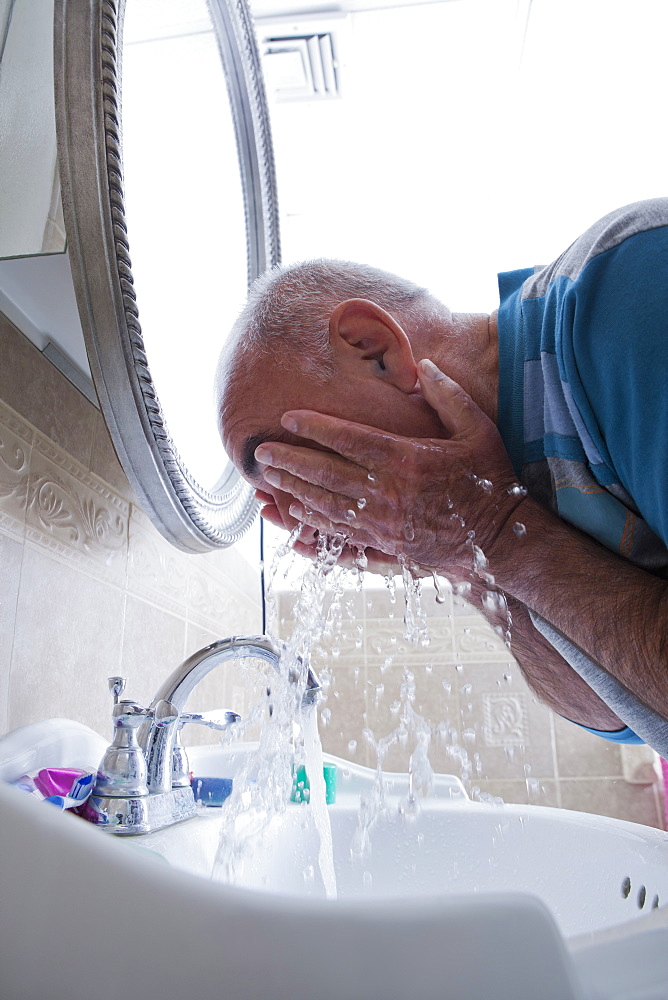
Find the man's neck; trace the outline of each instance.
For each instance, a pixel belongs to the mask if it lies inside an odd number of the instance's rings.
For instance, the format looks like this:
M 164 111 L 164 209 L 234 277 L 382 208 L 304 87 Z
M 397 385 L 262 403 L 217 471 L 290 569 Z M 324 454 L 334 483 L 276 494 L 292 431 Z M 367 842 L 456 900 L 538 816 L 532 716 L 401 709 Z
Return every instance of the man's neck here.
M 452 313 L 448 328 L 442 331 L 433 359 L 438 364 L 467 391 L 481 409 L 496 423 L 498 408 L 498 338 L 497 311 L 491 314 Z

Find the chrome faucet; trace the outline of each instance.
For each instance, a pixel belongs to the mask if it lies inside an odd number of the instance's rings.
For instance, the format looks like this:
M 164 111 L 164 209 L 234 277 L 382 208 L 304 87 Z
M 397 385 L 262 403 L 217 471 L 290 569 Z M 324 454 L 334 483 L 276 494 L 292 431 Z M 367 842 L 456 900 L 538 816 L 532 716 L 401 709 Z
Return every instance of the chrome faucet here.
M 241 720 L 235 712 L 184 713 L 185 704 L 192 691 L 209 672 L 228 660 L 242 658 L 261 658 L 279 669 L 279 652 L 266 636 L 248 636 L 218 640 L 188 657 L 166 680 L 156 694 L 148 710 L 129 700 L 118 701 L 126 682 L 120 677 L 109 678 L 110 690 L 114 697 L 114 739 L 101 761 L 93 793 L 79 811 L 84 818 L 116 834 L 131 835 L 147 833 L 194 816 L 197 810 L 189 778 L 187 754 L 179 739 L 180 729 L 187 723 L 204 725 L 217 730 L 225 730 Z M 318 698 L 321 684 L 309 668 L 302 702 L 312 705 Z

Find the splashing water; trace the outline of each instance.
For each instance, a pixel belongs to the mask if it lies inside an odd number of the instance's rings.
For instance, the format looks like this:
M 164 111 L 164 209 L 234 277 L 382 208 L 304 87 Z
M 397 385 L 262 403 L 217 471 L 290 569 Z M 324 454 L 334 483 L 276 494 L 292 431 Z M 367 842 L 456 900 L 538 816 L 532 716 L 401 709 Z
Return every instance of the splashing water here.
M 436 752 L 446 764 L 436 769 L 459 774 L 473 799 L 492 800 L 472 782 L 485 777 L 477 742 L 484 732 L 472 717 L 472 684 L 433 679 L 441 693 L 452 697 L 439 721 L 429 721 L 431 705 L 417 697 L 415 677 L 433 673 L 433 664 L 425 665 L 421 648 L 431 643 L 419 575 L 407 559 L 400 559 L 401 581 L 389 572 L 385 578 L 390 607 L 380 613 L 397 626 L 402 603 L 405 647 L 401 645 L 401 628 L 382 628 L 367 646 L 378 657 L 369 668 L 362 652 L 362 671 L 354 660 L 350 667 L 351 685 L 366 699 L 361 733 L 338 732 L 336 709 L 305 710 L 302 703 L 312 656 L 318 656 L 318 670 L 325 693 L 334 684 L 330 668 L 344 662 L 349 651 L 363 649 L 364 626 L 357 624 L 353 604 L 359 609 L 367 558 L 363 548 L 355 549 L 351 571 L 335 565 L 346 541 L 343 534 L 319 541 L 315 562 L 306 568 L 296 605 L 291 611 L 294 627 L 289 639 L 276 641 L 281 652 L 280 673 L 270 679 L 272 715 L 264 720 L 258 751 L 243 781 L 236 782 L 227 806 L 217 865 L 228 881 L 234 881 L 248 854 L 248 831 L 266 830 L 271 845 L 271 822 L 288 808 L 295 766 L 305 767 L 310 787 L 309 806 L 301 811 L 311 833 L 307 839 L 312 853 L 305 863 L 305 880 L 311 883 L 319 871 L 326 896 L 335 899 L 337 891 L 321 744 L 317 726 L 318 713 L 329 741 L 340 739 L 351 756 L 371 753 L 376 765 L 373 784 L 360 798 L 357 826 L 350 846 L 352 858 L 363 859 L 372 848 L 374 826 L 388 808 L 397 809 L 397 800 L 387 792 L 385 768 L 392 772 L 395 759 L 408 778 L 407 793 L 398 806 L 405 823 L 412 823 L 420 813 L 422 801 L 431 794 L 435 778 L 431 757 Z M 506 627 L 496 629 L 509 645 L 511 616 L 473 531 L 467 532 L 471 579 L 474 583 L 476 600 L 481 600 L 478 581 L 482 582 L 482 604 L 491 618 L 506 615 Z M 436 604 L 443 605 L 456 595 L 472 600 L 472 584 L 451 582 L 431 572 Z M 279 564 L 291 551 L 299 533 L 299 526 L 273 558 L 270 577 L 277 580 L 283 571 Z M 452 636 L 454 627 L 447 610 L 439 612 L 436 635 L 441 643 L 444 631 Z M 270 587 L 267 594 L 271 621 L 278 622 L 275 592 Z M 353 522 L 367 501 L 359 500 L 346 513 L 346 520 Z M 526 776 L 527 795 L 537 799 L 537 780 Z M 379 617 L 376 599 L 366 602 L 367 618 Z M 410 540 L 413 525 L 408 519 L 403 535 Z M 330 704 L 335 705 L 340 693 L 332 688 Z M 492 485 L 479 480 L 479 487 L 485 492 Z M 523 486 L 507 491 L 521 497 Z M 463 520 L 452 512 L 452 519 L 465 528 Z M 472 630 L 461 624 L 459 628 L 465 635 Z M 313 828 L 319 833 L 315 842 L 311 840 Z M 324 671 L 319 656 L 328 659 Z M 511 766 L 515 755 L 505 753 Z M 449 711 L 461 712 L 453 721 Z M 396 786 L 390 773 L 390 790 Z

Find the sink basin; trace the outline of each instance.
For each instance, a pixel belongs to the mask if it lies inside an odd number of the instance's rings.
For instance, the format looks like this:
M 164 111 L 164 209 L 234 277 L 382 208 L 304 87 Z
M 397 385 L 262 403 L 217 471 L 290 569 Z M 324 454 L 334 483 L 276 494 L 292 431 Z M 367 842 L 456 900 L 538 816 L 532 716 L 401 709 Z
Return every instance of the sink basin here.
M 356 850 L 360 797 L 373 789 L 374 772 L 330 757 L 338 766 L 338 800 L 330 807 L 338 899 L 327 900 L 317 864 L 319 840 L 309 805 L 292 803 L 267 825 L 249 813 L 239 817 L 246 847 L 232 885 L 210 878 L 221 825 L 221 809 L 207 809 L 194 819 L 142 837 L 119 839 L 0 782 L 3 849 L 0 853 L 0 978 L 3 1000 L 110 998 L 126 992 L 138 998 L 176 997 L 195 988 L 198 997 L 346 1000 L 428 998 L 559 1000 L 658 998 L 668 981 L 668 838 L 662 831 L 611 819 L 549 808 L 471 803 L 456 778 L 437 775 L 434 791 L 415 815 L 406 815 L 407 775 L 387 775 L 385 809 L 370 830 L 370 850 L 362 855 Z M 95 768 L 106 742 L 87 728 L 66 720 L 49 720 L 0 739 L 0 779 L 8 781 L 46 765 Z M 191 748 L 192 771 L 207 776 L 234 777 L 251 746 Z
M 331 821 L 338 900 L 391 900 L 514 891 L 536 895 L 551 911 L 563 935 L 570 937 L 621 924 L 668 902 L 668 836 L 662 831 L 604 817 L 545 807 L 471 803 L 456 777 L 437 775 L 432 795 L 421 803 L 417 816 L 406 815 L 407 775 L 391 774 L 385 777 L 386 808 L 369 833 L 370 851 L 361 857 L 355 849 L 360 797 L 372 787 L 374 776 L 370 770 L 330 756 L 338 767 L 338 801 L 327 810 Z M 241 818 L 245 851 L 236 871 L 235 885 L 288 896 L 325 898 L 325 888 L 317 863 L 320 838 L 308 806 L 292 804 L 258 834 L 252 816 Z M 189 824 L 182 824 L 140 838 L 142 845 L 155 851 L 177 868 L 209 877 L 213 868 L 221 823 L 219 810 L 209 809 Z M 228 753 L 193 748 L 190 765 L 198 772 L 223 777 L 234 773 L 251 747 Z

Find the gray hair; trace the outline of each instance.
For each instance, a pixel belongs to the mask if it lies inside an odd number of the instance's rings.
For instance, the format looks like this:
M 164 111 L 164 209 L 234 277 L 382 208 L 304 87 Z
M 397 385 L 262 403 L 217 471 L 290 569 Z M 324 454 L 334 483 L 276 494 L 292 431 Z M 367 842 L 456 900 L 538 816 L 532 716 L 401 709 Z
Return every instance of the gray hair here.
M 394 274 L 362 264 L 338 260 L 318 259 L 270 269 L 258 278 L 251 288 L 246 305 L 233 327 L 220 358 L 217 380 L 219 397 L 227 382 L 248 368 L 252 357 L 271 354 L 278 367 L 290 367 L 297 362 L 304 373 L 318 381 L 329 381 L 335 372 L 329 337 L 330 316 L 338 304 L 351 298 L 372 300 L 404 323 L 427 322 L 444 308 L 427 290 Z

